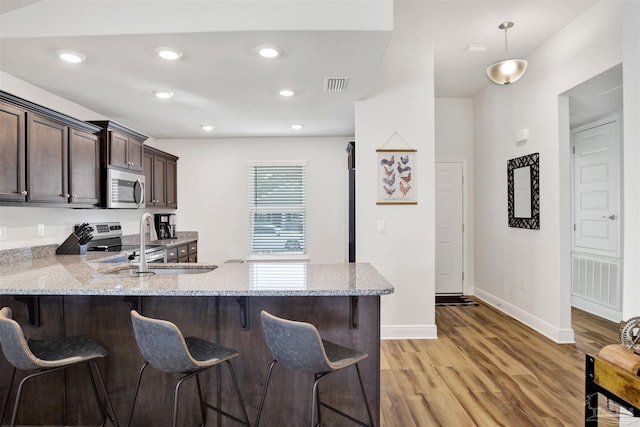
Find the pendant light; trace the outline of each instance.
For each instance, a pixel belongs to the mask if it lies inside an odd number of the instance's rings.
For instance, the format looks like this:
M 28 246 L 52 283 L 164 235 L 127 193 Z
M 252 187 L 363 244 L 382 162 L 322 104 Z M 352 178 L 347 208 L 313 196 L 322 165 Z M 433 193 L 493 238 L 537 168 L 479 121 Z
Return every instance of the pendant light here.
M 508 52 L 507 37 L 507 30 L 515 25 L 513 22 L 504 22 L 497 27 L 501 30 L 504 30 L 505 36 L 505 60 L 496 63 L 488 67 L 486 71 L 489 78 L 496 84 L 507 85 L 519 80 L 525 73 L 528 64 L 526 60 L 518 59 L 507 59 Z

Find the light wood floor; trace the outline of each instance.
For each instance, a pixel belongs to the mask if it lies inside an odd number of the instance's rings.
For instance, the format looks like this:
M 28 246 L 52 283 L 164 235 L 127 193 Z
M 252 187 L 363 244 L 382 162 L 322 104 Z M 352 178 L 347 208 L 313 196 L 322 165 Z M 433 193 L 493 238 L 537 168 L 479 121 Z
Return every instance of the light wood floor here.
M 508 316 L 482 304 L 474 307 L 436 307 L 437 340 L 384 340 L 381 349 L 381 426 L 386 427 L 419 427 L 442 426 L 448 427 L 487 426 L 584 426 L 584 369 L 586 352 L 597 354 L 602 346 L 619 342 L 618 325 L 575 309 L 572 312 L 576 344 L 557 344 Z

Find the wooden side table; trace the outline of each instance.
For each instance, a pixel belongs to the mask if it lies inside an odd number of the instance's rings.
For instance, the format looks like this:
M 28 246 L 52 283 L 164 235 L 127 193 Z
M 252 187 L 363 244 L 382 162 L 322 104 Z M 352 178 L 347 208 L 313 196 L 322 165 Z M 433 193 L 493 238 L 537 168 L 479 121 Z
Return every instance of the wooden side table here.
M 585 382 L 585 427 L 598 427 L 598 393 L 602 394 L 609 399 L 614 401 L 632 413 L 634 417 L 640 417 L 640 377 L 625 370 L 600 358 L 587 354 L 586 359 Z

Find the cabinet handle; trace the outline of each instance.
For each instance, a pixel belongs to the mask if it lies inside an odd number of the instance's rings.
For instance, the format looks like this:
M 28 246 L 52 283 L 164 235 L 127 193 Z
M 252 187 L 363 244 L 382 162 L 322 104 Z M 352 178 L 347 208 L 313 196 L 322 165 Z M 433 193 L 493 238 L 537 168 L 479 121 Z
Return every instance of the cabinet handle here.
M 73 197 L 72 198 L 76 199 L 79 197 L 77 196 L 79 195 L 75 194 L 71 196 Z
M 69 194 L 65 194 L 64 196 L 67 200 L 68 198 L 69 200 L 70 196 Z
M 25 190 L 20 193 L 21 195 L 25 195 L 25 196 L 29 193 Z

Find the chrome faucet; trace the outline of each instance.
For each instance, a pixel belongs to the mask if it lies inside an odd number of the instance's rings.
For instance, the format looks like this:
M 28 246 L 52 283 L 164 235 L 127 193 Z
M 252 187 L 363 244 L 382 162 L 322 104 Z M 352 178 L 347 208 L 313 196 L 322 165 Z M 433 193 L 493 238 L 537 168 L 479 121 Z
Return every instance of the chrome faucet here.
M 149 226 L 149 235 L 150 241 L 157 240 L 157 235 L 154 224 L 153 216 L 150 213 L 146 212 L 142 215 L 140 222 L 140 245 L 139 266 L 138 273 L 148 273 L 148 268 L 145 244 L 146 246 L 146 229 L 147 223 Z

